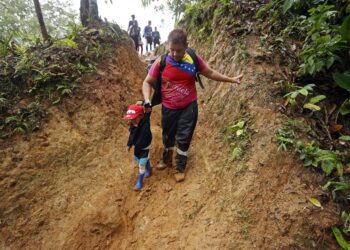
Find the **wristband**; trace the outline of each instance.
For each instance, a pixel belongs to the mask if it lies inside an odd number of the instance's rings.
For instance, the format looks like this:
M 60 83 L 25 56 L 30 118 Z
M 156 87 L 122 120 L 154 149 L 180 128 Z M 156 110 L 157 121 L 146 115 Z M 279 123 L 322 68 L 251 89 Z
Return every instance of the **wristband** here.
M 144 101 L 143 107 L 144 106 L 146 108 L 151 108 L 152 106 L 150 101 L 148 100 Z

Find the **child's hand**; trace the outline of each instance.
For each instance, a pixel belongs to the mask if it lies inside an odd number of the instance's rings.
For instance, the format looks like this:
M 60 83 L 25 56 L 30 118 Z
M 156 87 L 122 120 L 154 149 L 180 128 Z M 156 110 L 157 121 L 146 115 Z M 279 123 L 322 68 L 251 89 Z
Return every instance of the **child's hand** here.
M 143 101 L 140 101 L 140 100 L 136 102 L 136 105 L 143 105 Z

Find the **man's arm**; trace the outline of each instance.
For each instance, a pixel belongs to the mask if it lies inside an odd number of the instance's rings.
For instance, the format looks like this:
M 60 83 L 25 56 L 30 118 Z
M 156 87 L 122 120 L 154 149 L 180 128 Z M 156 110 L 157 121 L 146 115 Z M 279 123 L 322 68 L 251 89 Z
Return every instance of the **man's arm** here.
M 243 76 L 243 74 L 241 74 L 235 77 L 229 77 L 222 74 L 213 69 L 208 66 L 204 69 L 204 70 L 200 72 L 203 75 L 208 78 L 212 80 L 218 81 L 235 83 L 239 84 Z
M 149 75 L 148 74 L 143 83 L 142 90 L 145 102 L 146 103 L 151 103 L 152 87 L 156 82 L 157 80 L 158 79 Z

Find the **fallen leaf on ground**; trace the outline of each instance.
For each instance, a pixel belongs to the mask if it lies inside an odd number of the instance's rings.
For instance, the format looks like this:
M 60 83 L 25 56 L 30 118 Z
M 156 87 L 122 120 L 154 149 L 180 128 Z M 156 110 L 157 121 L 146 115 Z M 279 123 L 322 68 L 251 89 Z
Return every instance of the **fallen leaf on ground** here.
M 343 125 L 339 124 L 331 124 L 329 127 L 329 132 L 331 133 L 335 133 L 339 131 L 343 128 Z
M 322 206 L 320 202 L 315 198 L 310 198 L 309 200 L 313 205 L 317 207 L 322 208 Z

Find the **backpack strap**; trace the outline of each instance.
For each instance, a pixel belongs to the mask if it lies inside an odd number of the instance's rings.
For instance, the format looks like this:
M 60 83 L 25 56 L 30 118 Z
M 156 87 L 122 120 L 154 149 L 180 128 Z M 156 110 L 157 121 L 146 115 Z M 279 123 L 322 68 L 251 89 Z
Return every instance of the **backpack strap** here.
M 190 48 L 187 48 L 186 52 L 189 54 L 193 61 L 195 66 L 196 72 L 196 81 L 199 82 L 200 87 L 203 89 L 204 89 L 204 86 L 201 80 L 199 70 L 199 63 L 198 58 L 194 50 Z
M 164 54 L 162 54 L 161 57 L 159 68 L 159 73 L 158 78 L 154 86 L 154 91 L 151 102 L 152 106 L 153 106 L 157 105 L 161 103 L 161 91 L 162 77 L 162 73 L 166 65 L 166 59 L 168 54 L 166 53 Z
M 168 53 L 165 53 L 161 55 L 160 68 L 159 66 L 160 75 L 161 75 L 166 65 L 166 60 Z

